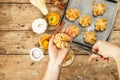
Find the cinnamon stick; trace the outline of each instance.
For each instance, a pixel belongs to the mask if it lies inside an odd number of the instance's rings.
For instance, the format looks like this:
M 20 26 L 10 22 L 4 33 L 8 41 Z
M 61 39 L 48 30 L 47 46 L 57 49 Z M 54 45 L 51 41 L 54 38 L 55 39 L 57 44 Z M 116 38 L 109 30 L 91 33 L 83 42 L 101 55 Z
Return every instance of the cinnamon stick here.
M 63 10 L 65 9 L 65 5 L 64 7 L 63 4 L 56 4 L 57 7 Z
M 62 3 L 56 0 L 51 0 L 51 3 L 55 5 L 59 8 L 63 10 L 65 9 L 65 7 L 64 3 Z
M 63 21 L 53 33 L 54 35 L 58 34 L 56 33 L 59 32 L 64 25 L 66 23 L 64 22 Z

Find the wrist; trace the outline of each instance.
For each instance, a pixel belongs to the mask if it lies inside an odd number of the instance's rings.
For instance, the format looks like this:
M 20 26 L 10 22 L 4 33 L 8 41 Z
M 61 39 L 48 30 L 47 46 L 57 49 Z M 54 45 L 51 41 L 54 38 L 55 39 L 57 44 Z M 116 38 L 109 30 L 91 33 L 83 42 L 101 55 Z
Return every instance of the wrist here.
M 49 63 L 52 64 L 58 65 L 61 66 L 62 65 L 61 61 L 55 58 L 50 58 Z
M 58 62 L 51 60 L 50 60 L 48 64 L 49 67 L 57 67 L 61 68 L 61 64 L 58 63 Z

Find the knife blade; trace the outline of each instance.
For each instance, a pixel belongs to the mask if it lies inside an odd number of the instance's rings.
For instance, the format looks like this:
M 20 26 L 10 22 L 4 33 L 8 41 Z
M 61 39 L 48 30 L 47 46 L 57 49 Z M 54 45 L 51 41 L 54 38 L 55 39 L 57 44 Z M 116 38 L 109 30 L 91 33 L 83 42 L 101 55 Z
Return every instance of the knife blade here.
M 115 0 L 105 0 L 107 1 L 115 3 L 117 3 L 117 1 Z

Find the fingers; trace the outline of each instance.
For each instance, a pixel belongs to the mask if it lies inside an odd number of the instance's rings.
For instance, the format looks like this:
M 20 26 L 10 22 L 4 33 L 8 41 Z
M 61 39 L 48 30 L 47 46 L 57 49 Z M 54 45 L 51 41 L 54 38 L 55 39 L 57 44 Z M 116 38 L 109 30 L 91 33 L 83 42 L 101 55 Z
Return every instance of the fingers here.
M 105 58 L 102 56 L 94 54 L 92 54 L 89 59 L 89 61 L 93 61 L 92 60 L 100 58 L 103 59 L 103 60 L 108 62 L 109 60 L 109 58 Z
M 65 31 L 65 29 L 62 29 L 64 30 L 60 31 L 64 33 Z
M 95 59 L 100 58 L 100 56 L 95 54 L 92 54 L 89 59 L 89 61 L 91 61 Z
M 66 28 L 67 29 L 63 29 L 61 32 L 68 34 L 72 39 L 72 31 L 70 29 Z
M 94 45 L 92 48 L 92 50 L 95 54 L 96 53 L 98 52 L 98 46 Z
M 67 29 L 63 29 L 61 32 L 68 34 L 68 36 L 72 37 L 71 38 L 71 42 L 70 42 L 71 44 L 73 39 L 72 32 L 70 29 L 66 28 Z
M 93 45 L 92 50 L 94 53 L 98 53 L 99 49 L 99 41 L 97 42 Z
M 49 43 L 49 48 L 53 46 L 54 46 L 53 39 L 54 41 L 54 35 L 53 35 L 50 40 Z
M 104 60 L 108 62 L 109 60 L 109 58 L 104 58 Z

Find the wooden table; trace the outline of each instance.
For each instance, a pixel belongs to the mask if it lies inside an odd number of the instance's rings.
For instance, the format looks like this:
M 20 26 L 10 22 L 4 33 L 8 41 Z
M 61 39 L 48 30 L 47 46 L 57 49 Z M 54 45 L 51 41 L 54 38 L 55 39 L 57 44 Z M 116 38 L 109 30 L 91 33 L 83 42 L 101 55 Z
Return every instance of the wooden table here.
M 44 55 L 47 56 L 42 60 L 38 62 L 34 62 L 30 59 L 29 55 L 29 51 L 34 47 L 38 47 L 39 46 L 38 41 L 40 35 L 34 33 L 31 28 L 31 23 L 32 23 L 34 19 L 41 17 L 44 18 L 44 17 L 38 9 L 30 4 L 29 0 L 0 0 L 0 80 L 41 80 L 45 72 L 49 58 L 48 55 Z M 101 60 L 90 62 L 88 62 L 89 55 L 87 55 L 83 52 L 82 51 L 80 52 L 76 51 L 75 54 L 75 58 L 74 62 L 71 66 L 63 68 L 62 67 L 61 73 L 60 80 L 118 80 L 118 74 L 115 62 L 111 58 L 110 62 L 105 62 Z M 111 42 L 116 44 L 116 45 L 120 46 L 120 11 L 119 11 L 115 22 L 113 31 L 111 37 Z M 49 0 L 47 0 L 47 5 L 50 12 L 59 12 L 61 16 L 63 15 L 63 11 L 59 9 L 55 6 L 50 3 Z

